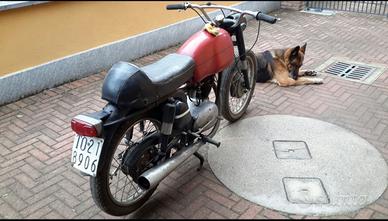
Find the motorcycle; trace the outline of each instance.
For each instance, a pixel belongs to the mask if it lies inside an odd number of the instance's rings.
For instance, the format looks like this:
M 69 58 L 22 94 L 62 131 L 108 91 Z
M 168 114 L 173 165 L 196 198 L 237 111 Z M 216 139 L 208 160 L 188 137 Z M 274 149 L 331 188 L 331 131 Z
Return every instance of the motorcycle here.
M 200 168 L 205 160 L 197 151 L 206 143 L 221 146 L 213 138 L 223 117 L 232 123 L 241 118 L 249 105 L 255 87 L 256 59 L 255 54 L 250 50 L 246 50 L 243 35 L 247 22 L 246 16 L 251 16 L 260 21 L 264 21 L 274 24 L 277 18 L 261 13 L 208 3 L 202 5 L 187 3 L 167 5 L 166 10 L 182 10 L 193 9 L 205 23 L 205 28 L 192 35 L 176 52 L 168 55 L 154 63 L 140 68 L 133 64 L 125 62 L 119 62 L 113 65 L 105 77 L 102 88 L 102 98 L 108 102 L 102 110 L 97 112 L 77 115 L 71 121 L 71 127 L 75 134 L 71 158 L 72 165 L 84 175 L 90 177 L 90 185 L 92 196 L 96 204 L 106 213 L 117 216 L 129 214 L 143 205 L 151 196 L 160 182 L 190 156 L 195 155 L 200 161 Z M 219 9 L 223 14 L 212 19 L 204 9 Z M 235 55 L 234 47 L 237 47 L 238 56 Z M 227 16 L 223 10 L 230 11 Z M 202 14 L 198 13 L 197 8 Z

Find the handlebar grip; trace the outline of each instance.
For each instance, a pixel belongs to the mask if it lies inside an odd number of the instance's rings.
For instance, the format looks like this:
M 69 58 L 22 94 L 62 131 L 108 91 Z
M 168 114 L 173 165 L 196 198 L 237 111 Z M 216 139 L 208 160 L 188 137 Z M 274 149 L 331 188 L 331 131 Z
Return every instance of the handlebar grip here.
M 172 5 L 167 5 L 166 8 L 168 10 L 177 10 L 181 9 L 185 10 L 186 9 L 184 4 L 170 4 Z
M 263 12 L 258 12 L 257 16 L 256 14 L 256 19 L 258 20 L 262 20 L 271 24 L 272 24 L 276 23 L 277 19 L 278 18 L 262 13 Z

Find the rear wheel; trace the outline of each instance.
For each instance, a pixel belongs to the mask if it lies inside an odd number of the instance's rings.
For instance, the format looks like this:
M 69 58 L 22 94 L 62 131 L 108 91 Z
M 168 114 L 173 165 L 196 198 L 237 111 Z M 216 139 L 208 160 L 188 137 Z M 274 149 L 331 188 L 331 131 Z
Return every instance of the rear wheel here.
M 256 79 L 257 66 L 256 62 L 256 58 L 255 54 L 251 51 L 246 53 L 247 68 L 247 72 L 250 86 L 249 90 L 244 87 L 245 82 L 243 74 L 240 67 L 240 59 L 238 62 L 234 62 L 230 67 L 223 71 L 220 90 L 220 99 L 222 114 L 224 118 L 231 122 L 236 121 L 242 117 L 248 107 L 254 91 Z
M 160 122 L 151 118 L 144 117 L 135 121 L 126 123 L 120 126 L 110 143 L 104 143 L 104 154 L 100 161 L 101 170 L 98 172 L 96 177 L 91 177 L 90 182 L 92 196 L 96 204 L 104 211 L 109 214 L 117 216 L 126 215 L 134 211 L 143 205 L 155 191 L 156 187 L 152 189 L 146 190 L 141 189 L 133 178 L 155 165 L 153 160 L 160 145 L 157 139 L 148 139 L 160 131 Z M 125 164 L 124 161 L 131 162 Z

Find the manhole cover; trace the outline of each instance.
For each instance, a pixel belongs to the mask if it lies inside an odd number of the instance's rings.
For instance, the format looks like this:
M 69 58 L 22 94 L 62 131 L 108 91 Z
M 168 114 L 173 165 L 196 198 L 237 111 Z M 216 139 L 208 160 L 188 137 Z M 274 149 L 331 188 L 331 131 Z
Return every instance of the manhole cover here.
M 295 214 L 314 215 L 333 215 L 356 211 L 377 200 L 385 190 L 388 178 L 388 171 L 385 161 L 379 152 L 369 143 L 354 133 L 332 124 L 314 119 L 283 115 L 269 115 L 250 118 L 238 121 L 222 129 L 214 138 L 222 143 L 219 148 L 208 148 L 208 162 L 216 177 L 226 186 L 234 192 L 248 200 L 269 208 Z
M 272 142 L 275 150 L 276 157 L 279 159 L 311 159 L 311 156 L 306 143 L 303 141 L 287 141 L 277 140 Z
M 292 203 L 305 204 L 324 204 L 329 203 L 329 199 L 322 183 L 319 178 L 307 178 L 301 177 L 297 178 L 293 177 L 283 177 L 283 182 L 288 201 Z
M 378 78 L 384 71 L 385 67 L 379 64 L 368 64 L 349 60 L 345 58 L 331 58 L 317 69 L 317 71 L 324 72 L 328 74 L 336 76 L 344 79 L 370 84 Z

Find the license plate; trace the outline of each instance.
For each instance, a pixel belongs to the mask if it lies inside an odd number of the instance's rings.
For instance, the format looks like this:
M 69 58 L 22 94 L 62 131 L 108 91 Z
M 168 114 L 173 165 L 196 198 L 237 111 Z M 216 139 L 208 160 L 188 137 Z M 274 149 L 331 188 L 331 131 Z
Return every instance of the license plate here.
M 104 139 L 92 137 L 81 136 L 77 134 L 75 135 L 72 149 L 71 162 L 73 165 L 73 167 L 85 173 L 94 177 L 97 171 L 99 160 Z

